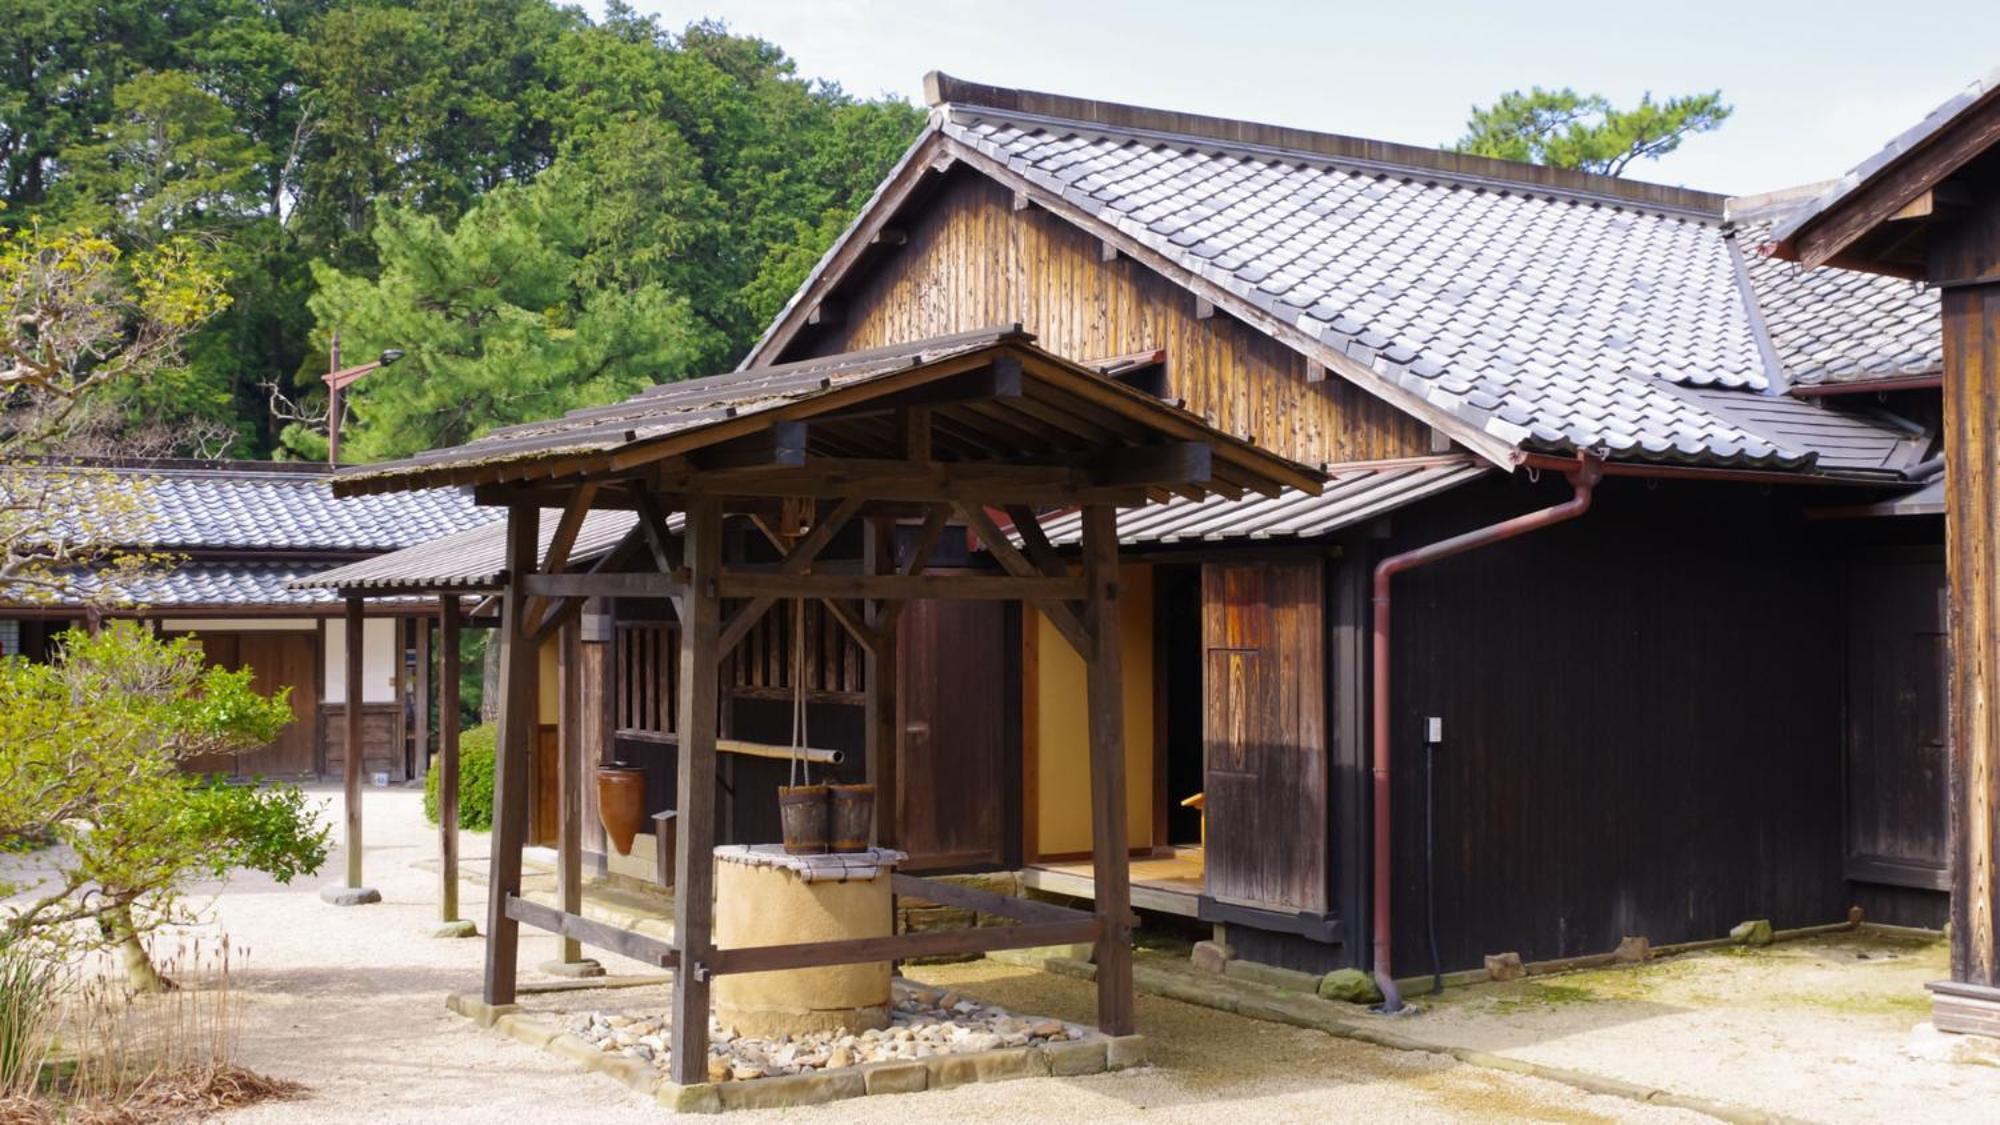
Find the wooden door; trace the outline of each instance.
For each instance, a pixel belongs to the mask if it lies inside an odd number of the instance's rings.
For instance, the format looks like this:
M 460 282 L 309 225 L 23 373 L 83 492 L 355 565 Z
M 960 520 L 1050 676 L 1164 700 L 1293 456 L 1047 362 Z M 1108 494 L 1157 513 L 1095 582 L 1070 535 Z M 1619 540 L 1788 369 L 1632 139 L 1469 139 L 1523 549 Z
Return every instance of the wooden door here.
M 1302 561 L 1206 564 L 1203 569 L 1203 644 L 1206 839 L 1205 864 L 1208 897 L 1227 904 L 1319 915 L 1327 906 L 1327 757 L 1324 704 L 1323 563 L 1317 558 Z
M 1856 881 L 1948 890 L 1949 809 L 1946 697 L 1947 642 L 1945 620 L 1946 573 L 1941 555 L 1934 552 L 1859 561 L 1850 566 L 1847 677 L 1846 755 L 1847 783 L 1847 875 Z
M 312 774 L 316 769 L 314 735 L 319 698 L 315 633 L 302 632 L 248 632 L 235 635 L 237 667 L 251 669 L 253 690 L 267 695 L 290 687 L 289 702 L 294 719 L 270 745 L 238 756 L 235 772 L 242 776 L 293 777 Z
M 233 670 L 239 667 L 239 633 L 195 633 L 192 638 L 202 651 L 205 664 Z M 229 754 L 212 754 L 184 760 L 180 765 L 183 770 L 193 773 L 233 775 L 237 769 L 237 757 Z M 184 634 L 169 634 L 169 636 L 179 636 Z
M 899 617 L 897 711 L 901 735 L 896 770 L 896 846 L 910 855 L 910 869 L 941 869 L 1004 865 L 1010 861 L 1008 845 L 1018 821 L 1018 640 L 1005 603 L 980 601 L 913 601 Z

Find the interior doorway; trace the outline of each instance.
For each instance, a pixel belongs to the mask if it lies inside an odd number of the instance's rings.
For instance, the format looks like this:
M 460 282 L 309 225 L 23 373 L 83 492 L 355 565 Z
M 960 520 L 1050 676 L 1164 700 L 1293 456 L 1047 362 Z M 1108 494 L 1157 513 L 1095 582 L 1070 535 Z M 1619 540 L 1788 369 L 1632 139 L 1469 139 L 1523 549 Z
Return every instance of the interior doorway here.
M 1197 564 L 1156 565 L 1154 606 L 1156 738 L 1156 845 L 1162 850 L 1193 864 L 1198 878 L 1204 841 L 1204 788 L 1205 760 L 1203 727 L 1202 612 L 1201 567 Z

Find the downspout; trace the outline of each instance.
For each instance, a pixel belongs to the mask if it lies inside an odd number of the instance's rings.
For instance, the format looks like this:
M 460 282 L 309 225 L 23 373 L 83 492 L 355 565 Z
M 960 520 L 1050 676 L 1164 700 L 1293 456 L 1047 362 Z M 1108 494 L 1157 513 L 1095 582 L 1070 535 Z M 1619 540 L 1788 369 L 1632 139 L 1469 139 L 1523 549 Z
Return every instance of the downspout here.
M 1400 573 L 1577 518 L 1589 509 L 1594 488 L 1602 476 L 1603 457 L 1595 453 L 1583 453 L 1567 474 L 1574 493 L 1567 501 L 1385 558 L 1375 567 L 1373 582 L 1372 683 L 1373 863 L 1373 940 L 1374 976 L 1384 998 L 1382 1012 L 1401 1011 L 1403 1003 L 1392 972 L 1390 763 L 1391 759 L 1390 682 L 1391 582 Z

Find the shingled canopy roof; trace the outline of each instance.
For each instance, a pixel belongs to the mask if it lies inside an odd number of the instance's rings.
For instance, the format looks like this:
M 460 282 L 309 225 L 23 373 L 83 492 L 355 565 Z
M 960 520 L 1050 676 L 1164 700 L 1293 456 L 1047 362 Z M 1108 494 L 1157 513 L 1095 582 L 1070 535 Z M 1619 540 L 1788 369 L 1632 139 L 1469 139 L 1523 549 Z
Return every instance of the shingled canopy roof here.
M 928 407 L 932 479 L 922 491 L 961 489 L 970 495 L 1002 486 L 958 467 L 1008 470 L 1007 480 L 1018 481 L 1024 468 L 1040 471 L 1034 499 L 1130 503 L 1198 495 L 1276 494 L 1287 487 L 1316 493 L 1324 476 L 1215 429 L 1188 412 L 1034 346 L 1032 336 L 1012 326 L 660 385 L 614 405 L 571 412 L 559 419 L 500 429 L 467 444 L 342 473 L 334 487 L 342 496 L 456 485 L 509 486 L 507 500 L 523 499 L 523 489 L 591 479 L 602 483 L 595 507 L 627 507 L 644 491 L 671 494 L 696 488 L 719 495 L 774 497 L 868 493 L 851 475 L 872 460 L 894 456 L 903 441 L 893 410 L 907 405 Z M 995 505 L 1019 498 L 997 491 L 975 497 Z M 882 492 L 871 498 L 889 503 L 917 497 Z M 1177 464 L 1172 474 L 1150 471 L 1170 460 Z

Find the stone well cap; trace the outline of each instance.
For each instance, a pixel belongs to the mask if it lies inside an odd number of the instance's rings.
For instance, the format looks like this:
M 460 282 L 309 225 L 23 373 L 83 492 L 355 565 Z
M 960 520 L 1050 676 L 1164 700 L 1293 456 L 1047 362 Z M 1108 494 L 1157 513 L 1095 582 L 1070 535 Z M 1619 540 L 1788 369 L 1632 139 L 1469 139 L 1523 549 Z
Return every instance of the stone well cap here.
M 852 852 L 802 855 L 787 853 L 781 844 L 720 845 L 713 850 L 717 861 L 790 870 L 805 882 L 871 880 L 891 871 L 897 865 L 907 860 L 907 854 L 893 849 L 873 848 Z

